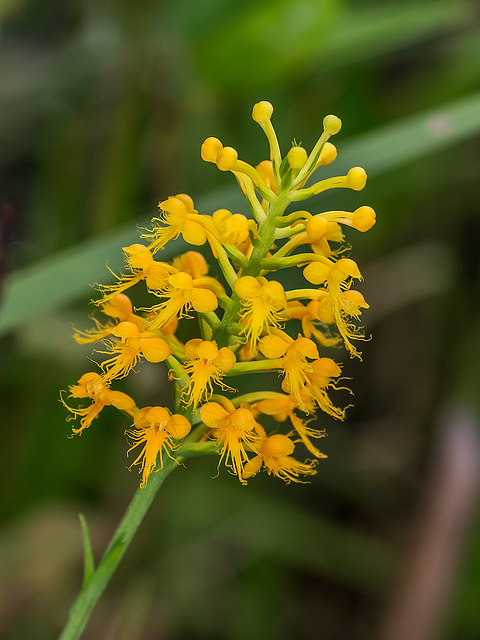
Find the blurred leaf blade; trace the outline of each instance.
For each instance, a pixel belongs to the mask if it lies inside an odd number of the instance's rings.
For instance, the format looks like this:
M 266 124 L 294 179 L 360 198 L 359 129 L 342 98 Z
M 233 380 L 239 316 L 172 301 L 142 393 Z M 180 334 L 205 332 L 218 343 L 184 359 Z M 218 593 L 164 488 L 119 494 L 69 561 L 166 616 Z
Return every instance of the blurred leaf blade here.
M 455 144 L 480 133 L 480 91 L 465 97 L 409 117 L 358 136 L 340 147 L 339 157 L 334 166 L 336 171 L 341 167 L 346 170 L 354 165 L 359 164 L 365 168 L 369 176 L 377 175 L 409 163 Z
M 81 514 L 79 514 L 83 540 L 84 552 L 84 578 L 82 586 L 82 590 L 86 587 L 95 571 L 95 566 L 90 536 L 87 523 L 85 517 Z
M 204 73 L 218 86 L 230 88 L 234 91 L 246 87 L 265 88 L 285 80 L 287 75 L 297 75 L 299 68 L 311 65 L 319 59 L 325 67 L 334 68 L 379 56 L 467 24 L 471 14 L 471 7 L 465 2 L 452 3 L 448 0 L 417 3 L 396 3 L 378 7 L 347 6 L 344 11 L 343 3 L 331 1 L 319 3 L 314 0 L 271 0 L 245 9 L 217 26 L 214 31 L 209 31 L 197 47 L 197 59 Z M 277 46 L 286 42 L 295 42 L 295 46 Z

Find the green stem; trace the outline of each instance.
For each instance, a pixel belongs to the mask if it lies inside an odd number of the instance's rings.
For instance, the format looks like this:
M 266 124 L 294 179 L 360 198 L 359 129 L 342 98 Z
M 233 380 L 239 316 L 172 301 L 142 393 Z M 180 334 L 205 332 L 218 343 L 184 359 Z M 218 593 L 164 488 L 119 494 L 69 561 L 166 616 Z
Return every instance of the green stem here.
M 259 275 L 261 271 L 260 265 L 270 249 L 274 240 L 277 229 L 275 223 L 275 219 L 281 217 L 289 204 L 288 193 L 280 191 L 273 202 L 271 203 L 266 216 L 259 226 L 258 234 L 253 251 L 246 266 L 241 271 L 241 276 L 250 275 L 255 277 Z M 232 304 L 230 308 L 226 310 L 220 324 L 214 329 L 212 339 L 216 341 L 219 348 L 228 345 L 231 334 L 231 330 L 232 324 L 238 322 L 241 305 L 240 297 L 232 290 Z
M 147 512 L 158 490 L 166 478 L 178 465 L 175 460 L 168 459 L 159 471 L 151 474 L 146 487 L 137 490 L 114 534 L 96 570 L 88 582 L 80 592 L 71 608 L 68 620 L 58 640 L 75 640 L 80 637 L 92 611 L 115 571 Z

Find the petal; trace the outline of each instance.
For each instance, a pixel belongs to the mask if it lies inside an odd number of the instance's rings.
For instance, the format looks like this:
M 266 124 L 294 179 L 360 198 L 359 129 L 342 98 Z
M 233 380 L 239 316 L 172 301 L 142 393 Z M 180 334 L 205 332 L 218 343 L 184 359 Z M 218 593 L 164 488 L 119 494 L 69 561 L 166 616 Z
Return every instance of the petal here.
M 199 345 L 203 342 L 201 338 L 194 338 L 185 343 L 184 351 L 186 360 L 193 360 L 197 358 L 197 349 Z
M 134 400 L 131 397 L 124 393 L 119 391 L 113 391 L 109 390 L 106 394 L 106 403 L 111 405 L 115 407 L 120 410 L 131 411 L 135 408 L 136 405 Z
M 115 327 L 113 328 L 111 332 L 114 336 L 122 338 L 134 338 L 140 336 L 140 331 L 137 325 L 132 322 L 126 321 L 120 323 Z
M 149 425 L 149 421 L 145 417 L 148 412 L 152 407 L 148 406 L 140 409 L 134 414 L 134 425 L 137 429 L 141 429 Z
M 191 430 L 191 426 L 189 422 L 185 416 L 178 414 L 173 414 L 167 424 L 166 429 L 170 434 L 170 435 L 176 439 L 182 439 L 188 435 Z
M 158 425 L 161 429 L 166 425 L 170 418 L 170 412 L 164 407 L 158 406 L 154 406 L 149 408 L 145 415 L 146 420 L 153 425 Z
M 215 360 L 216 365 L 221 371 L 226 372 L 230 370 L 236 363 L 236 357 L 234 353 L 227 347 L 222 347 L 219 351 L 216 359 Z
M 335 274 L 338 274 L 337 278 L 345 279 L 349 276 L 354 278 L 361 279 L 362 277 L 361 273 L 356 262 L 349 258 L 342 258 L 337 261 L 332 269 Z
M 163 211 L 168 213 L 168 223 L 171 224 L 180 225 L 187 217 L 188 212 L 184 202 L 180 199 L 175 197 L 171 197 L 166 200 L 158 204 L 159 208 Z
M 176 194 L 175 198 L 183 202 L 189 212 L 194 211 L 194 203 L 191 197 L 186 194 Z
M 237 279 L 234 284 L 234 289 L 238 296 L 243 299 L 252 299 L 257 297 L 261 292 L 261 286 L 257 279 L 252 276 L 244 276 Z
M 203 405 L 200 409 L 199 413 L 203 423 L 207 426 L 211 428 L 218 428 L 219 422 L 229 416 L 229 412 L 224 409 L 219 403 L 214 402 L 210 402 Z
M 143 355 L 149 362 L 155 363 L 163 361 L 170 355 L 171 351 L 167 343 L 162 338 L 144 338 L 140 340 L 140 348 Z
M 303 274 L 306 280 L 313 284 L 321 284 L 326 281 L 330 274 L 331 267 L 327 265 L 320 262 L 313 262 L 307 265 L 303 271 Z
M 187 243 L 199 246 L 203 245 L 206 241 L 206 234 L 205 230 L 198 222 L 187 219 L 183 225 L 182 234 L 184 239 Z
M 215 163 L 217 156 L 218 152 L 224 147 L 220 140 L 214 137 L 208 137 L 203 143 L 201 147 L 201 156 L 204 161 Z
M 197 357 L 208 360 L 214 360 L 218 355 L 219 351 L 217 346 L 215 342 L 207 341 L 203 341 L 197 346 L 196 353 Z
M 207 289 L 193 288 L 192 297 L 192 306 L 197 312 L 204 313 L 210 312 L 215 310 L 218 306 L 218 301 L 216 295 L 211 291 Z
M 268 335 L 259 340 L 258 347 L 261 353 L 267 358 L 279 358 L 284 356 L 289 346 L 287 342 L 278 336 L 274 335 Z
M 175 258 L 172 263 L 174 267 L 181 271 L 185 271 L 189 273 L 193 279 L 204 276 L 208 273 L 208 265 L 203 255 L 196 251 L 189 251 Z
M 295 357 L 304 356 L 311 359 L 315 359 L 319 357 L 318 350 L 316 344 L 311 340 L 300 335 L 288 349 L 288 357 Z
M 120 320 L 124 320 L 130 317 L 133 313 L 133 309 L 132 304 L 127 295 L 120 293 L 115 296 L 110 300 L 102 304 L 102 310 L 104 314 L 114 318 L 119 318 Z
M 257 473 L 260 469 L 262 465 L 262 456 L 255 456 L 248 461 L 245 465 L 243 469 L 242 476 L 243 479 L 248 479 Z
M 191 290 L 193 286 L 193 282 L 192 277 L 188 274 L 181 271 L 169 276 L 168 281 L 171 286 L 176 289 L 187 290 Z

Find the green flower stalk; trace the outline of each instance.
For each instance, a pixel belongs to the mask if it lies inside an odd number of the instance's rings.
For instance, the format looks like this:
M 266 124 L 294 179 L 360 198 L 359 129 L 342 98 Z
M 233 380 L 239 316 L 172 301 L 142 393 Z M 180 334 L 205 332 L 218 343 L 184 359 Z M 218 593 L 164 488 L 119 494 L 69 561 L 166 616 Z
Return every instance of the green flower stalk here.
M 84 374 L 70 389 L 68 398 L 87 402 L 80 406 L 62 398 L 73 419 L 80 419 L 73 432 L 81 435 L 108 405 L 131 417 L 125 432 L 130 445 L 128 451 L 141 474 L 141 486 L 135 498 L 135 527 L 129 510 L 114 539 L 121 542 L 121 552 L 108 551 L 95 573 L 91 572 L 72 612 L 77 631 L 86 620 L 86 598 L 91 604 L 104 588 L 98 574 L 105 576 L 105 563 L 112 568 L 112 556 L 119 560 L 163 479 L 183 457 L 217 451 L 219 461 L 244 484 L 262 470 L 287 482 L 299 482 L 315 473 L 316 462 L 326 457 L 313 442 L 325 433 L 308 425 L 307 416 L 320 410 L 341 420 L 346 414 L 330 397 L 341 374 L 341 365 L 322 353 L 343 343 L 352 357 L 361 357 L 353 341 L 363 338 L 355 322 L 367 305 L 362 294 L 351 286 L 363 277 L 355 260 L 345 256 L 343 225 L 365 232 L 375 224 L 375 212 L 367 205 L 353 211 L 287 212 L 288 206 L 332 188 L 364 189 L 366 178 L 365 170 L 356 166 L 343 176 L 311 182 L 312 174 L 336 160 L 336 148 L 328 140 L 341 129 L 341 120 L 332 114 L 324 118 L 323 131 L 309 155 L 303 147 L 294 145 L 283 158 L 271 119 L 274 107 L 264 100 L 253 107 L 253 119 L 261 126 L 269 143 L 269 159 L 254 167 L 239 158 L 236 150 L 213 137 L 207 138 L 201 148 L 202 159 L 235 176 L 251 213 L 251 218 L 222 208 L 210 214 L 198 213 L 190 196 L 181 193 L 159 203 L 160 215 L 152 220 L 152 228 L 141 235 L 145 242 L 124 247 L 125 270 L 112 285 L 98 285 L 100 296 L 95 302 L 107 319 L 74 336 L 79 343 L 100 342 L 96 352 L 105 356 L 97 371 Z M 174 412 L 162 406 L 139 407 L 131 396 L 111 388 L 115 380 L 128 376 L 144 361 L 167 365 L 174 392 Z M 239 396 L 234 389 L 232 377 L 274 371 L 282 377 L 280 390 L 266 389 Z M 168 263 L 157 259 L 165 245 L 180 236 L 193 248 Z M 180 322 L 194 313 L 198 319 L 198 335 L 183 344 L 176 333 Z M 274 273 L 286 268 L 299 269 L 299 288 L 287 291 Z M 151 297 L 151 307 L 135 309 L 129 297 L 136 287 L 145 287 Z M 209 265 L 203 254 L 193 249 L 207 245 L 223 276 L 221 281 L 209 275 Z M 296 455 L 297 445 L 303 446 L 313 459 L 299 460 Z M 262 417 L 273 416 L 276 427 L 267 431 Z M 69 630 L 62 640 L 79 637 Z

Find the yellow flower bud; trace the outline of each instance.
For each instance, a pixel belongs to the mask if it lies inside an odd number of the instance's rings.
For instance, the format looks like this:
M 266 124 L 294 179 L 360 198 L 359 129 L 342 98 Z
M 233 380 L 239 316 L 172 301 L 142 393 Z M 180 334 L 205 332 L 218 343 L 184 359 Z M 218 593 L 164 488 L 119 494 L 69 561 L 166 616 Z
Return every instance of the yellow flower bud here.
M 364 169 L 360 167 L 354 167 L 348 171 L 347 176 L 347 181 L 348 187 L 356 191 L 362 190 L 365 186 L 367 179 L 367 175 Z
M 218 153 L 220 152 L 223 147 L 223 145 L 220 140 L 214 137 L 208 137 L 203 143 L 201 147 L 201 156 L 204 161 L 215 163 L 217 158 Z
M 352 226 L 359 231 L 364 232 L 368 231 L 374 225 L 376 220 L 376 216 L 375 212 L 373 208 L 368 206 L 361 206 L 354 211 L 352 218 Z
M 325 131 L 330 135 L 335 135 L 340 131 L 342 124 L 341 119 L 334 115 L 326 115 L 323 121 L 323 126 Z
M 252 112 L 252 116 L 253 120 L 260 124 L 270 120 L 273 113 L 273 107 L 271 103 L 267 101 L 260 101 L 254 105 Z
M 303 147 L 295 146 L 290 149 L 287 155 L 287 159 L 292 169 L 300 169 L 304 166 L 308 156 L 306 151 Z
M 216 160 L 216 164 L 219 169 L 223 171 L 228 171 L 232 170 L 234 166 L 238 159 L 238 153 L 234 148 L 230 147 L 224 147 L 218 152 Z
M 336 146 L 329 142 L 326 142 L 323 147 L 317 162 L 317 166 L 326 166 L 332 163 L 336 159 L 337 155 L 337 151 Z
M 270 189 L 272 189 L 276 194 L 278 191 L 278 187 L 273 170 L 273 163 L 269 160 L 264 160 L 257 165 L 256 168 L 261 177 Z

